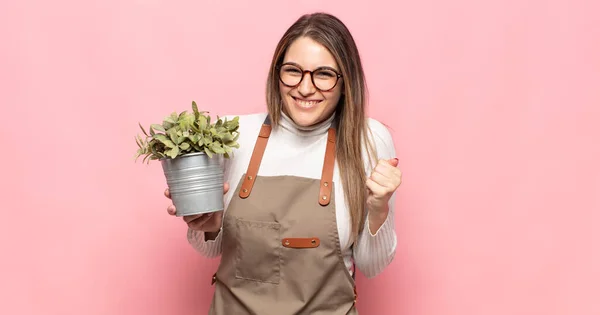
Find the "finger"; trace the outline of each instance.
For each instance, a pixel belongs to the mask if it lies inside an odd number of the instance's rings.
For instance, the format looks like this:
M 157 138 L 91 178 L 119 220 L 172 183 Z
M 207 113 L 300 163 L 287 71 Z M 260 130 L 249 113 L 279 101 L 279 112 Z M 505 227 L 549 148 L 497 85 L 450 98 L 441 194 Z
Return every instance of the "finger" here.
M 168 187 L 166 190 L 165 188 L 164 194 L 166 197 L 170 199 L 171 198 L 170 193 L 170 191 Z
M 197 219 L 202 217 L 205 214 L 200 214 L 198 215 L 191 215 L 183 216 L 183 220 L 187 223 L 189 223 Z
M 387 188 L 393 188 L 394 184 L 394 183 L 393 179 L 389 177 L 378 172 L 373 172 L 370 177 L 370 179 L 380 186 Z
M 385 188 L 378 184 L 376 182 L 369 178 L 366 182 L 367 187 L 374 195 L 381 196 L 385 194 L 386 192 Z
M 227 183 L 224 183 L 224 194 L 225 194 L 229 191 L 230 187 L 229 183 L 225 182 Z
M 381 160 L 376 166 L 373 172 L 376 172 L 381 174 L 395 181 L 399 179 L 401 176 L 401 172 L 399 168 L 392 166 L 390 160 Z M 395 161 L 394 164 L 398 164 Z
M 171 215 L 175 215 L 176 213 L 176 209 L 174 205 L 171 205 L 167 207 L 167 212 Z
M 189 226 L 194 229 L 201 229 L 203 225 L 204 225 L 212 218 L 213 214 L 214 213 L 210 213 L 205 215 L 204 215 L 188 223 Z
M 372 173 L 378 173 L 388 178 L 392 178 L 399 175 L 399 169 L 392 166 L 391 166 L 387 160 L 381 160 L 376 166 Z

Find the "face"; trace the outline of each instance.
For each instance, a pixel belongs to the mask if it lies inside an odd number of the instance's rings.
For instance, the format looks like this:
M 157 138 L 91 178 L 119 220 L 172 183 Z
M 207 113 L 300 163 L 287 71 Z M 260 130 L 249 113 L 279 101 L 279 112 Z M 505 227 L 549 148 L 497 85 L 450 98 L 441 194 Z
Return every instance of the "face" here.
M 284 111 L 295 123 L 301 126 L 310 126 L 324 121 L 334 112 L 342 93 L 343 87 L 343 81 L 341 76 L 338 80 L 336 74 L 342 73 L 332 54 L 322 45 L 307 37 L 301 37 L 293 42 L 289 47 L 284 57 L 283 64 L 280 74 L 286 83 L 279 81 L 279 85 Z M 314 83 L 309 73 L 302 74 L 301 70 L 308 71 L 315 71 L 313 75 Z M 301 82 L 295 86 L 289 86 L 294 84 L 301 78 Z M 333 88 L 327 91 L 333 83 L 337 80 Z

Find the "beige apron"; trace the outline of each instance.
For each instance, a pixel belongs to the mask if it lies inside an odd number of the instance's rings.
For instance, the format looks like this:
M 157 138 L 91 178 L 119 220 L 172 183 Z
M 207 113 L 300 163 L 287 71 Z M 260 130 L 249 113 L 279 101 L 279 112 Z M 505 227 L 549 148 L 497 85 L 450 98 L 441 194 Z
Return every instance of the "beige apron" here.
M 223 219 L 221 263 L 212 281 L 216 286 L 209 314 L 222 315 L 252 314 L 269 315 L 312 314 L 316 315 L 359 314 L 355 308 L 356 294 L 354 282 L 343 261 L 337 227 L 332 178 L 335 158 L 335 128 L 329 129 L 321 179 L 286 176 L 263 177 L 257 175 L 271 130 L 268 116 L 260 131 L 247 171 L 240 181 Z

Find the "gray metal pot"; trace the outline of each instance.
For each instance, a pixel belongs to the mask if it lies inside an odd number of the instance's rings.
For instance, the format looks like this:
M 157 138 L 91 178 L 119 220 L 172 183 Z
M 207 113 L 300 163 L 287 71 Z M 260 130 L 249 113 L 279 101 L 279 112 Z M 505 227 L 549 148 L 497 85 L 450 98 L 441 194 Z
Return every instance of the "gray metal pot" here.
M 176 216 L 185 216 L 215 212 L 219 211 L 224 209 L 223 198 L 223 191 L 224 177 L 222 163 L 223 155 L 214 155 L 210 159 L 206 153 L 191 153 L 174 158 L 161 159 L 162 168 L 170 191 L 172 201 L 176 208 Z

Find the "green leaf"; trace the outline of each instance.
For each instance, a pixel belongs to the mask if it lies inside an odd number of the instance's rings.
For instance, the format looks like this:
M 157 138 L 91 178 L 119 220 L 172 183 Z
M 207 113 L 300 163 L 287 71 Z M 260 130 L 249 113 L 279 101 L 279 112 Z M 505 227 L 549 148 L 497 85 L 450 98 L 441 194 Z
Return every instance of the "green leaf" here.
M 197 105 L 195 101 L 192 101 L 192 106 L 193 112 L 195 116 L 196 120 L 198 118 L 200 113 L 199 112 Z
M 142 127 L 141 123 L 138 123 L 139 126 L 142 131 L 143 131 L 144 135 L 149 136 L 146 132 L 144 128 Z
M 219 146 L 216 146 L 214 143 L 213 146 L 211 146 L 212 151 L 217 154 L 223 154 L 227 152 L 221 147 Z
M 172 128 L 167 131 L 167 132 L 171 140 L 171 141 L 176 142 L 177 142 L 177 130 L 176 132 L 175 128 Z
M 164 145 L 169 148 L 173 148 L 178 147 L 171 141 L 169 140 L 165 140 L 167 141 L 163 142 Z
M 163 142 L 169 139 L 165 136 L 167 135 L 161 134 L 156 134 L 152 137 L 155 139 L 161 142 Z
M 142 149 L 142 144 L 140 142 L 140 136 L 138 135 L 135 137 L 136 143 L 140 149 L 141 147 Z
M 171 140 L 164 135 L 162 134 L 157 134 L 153 137 L 161 143 L 165 145 L 166 147 L 173 148 L 175 145 Z
M 203 148 L 199 145 L 194 143 L 191 145 L 193 149 L 197 152 L 202 152 L 203 150 Z
M 164 129 L 168 130 L 169 129 L 174 127 L 175 125 L 174 123 L 166 122 L 168 121 L 163 121 L 163 125 Z
M 212 158 L 213 155 L 211 151 L 206 147 L 204 149 L 205 153 L 210 157 L 208 158 Z
M 194 114 L 186 114 L 179 118 L 179 124 L 180 128 L 184 130 L 188 130 L 193 124 L 195 120 L 195 118 Z
M 174 124 L 176 124 L 177 117 L 174 118 L 170 116 L 166 116 L 168 117 L 165 117 L 163 121 L 167 123 Z M 168 127 L 164 126 L 166 127 L 164 128 L 170 128 Z
M 168 156 L 174 159 L 175 158 L 176 158 L 179 153 L 179 147 L 176 146 L 172 148 L 168 154 Z
M 233 139 L 233 135 L 232 135 L 228 133 L 223 133 L 222 135 L 221 133 L 221 138 L 224 143 L 227 143 L 232 141 Z
M 185 142 L 179 145 L 180 150 L 181 149 L 184 150 L 188 150 L 190 148 L 190 144 L 186 142 Z
M 200 116 L 198 119 L 198 128 L 197 132 L 200 132 L 206 129 L 208 125 L 207 118 L 204 116 Z
M 157 131 L 165 132 L 165 130 L 162 125 L 158 124 L 152 124 L 151 127 L 152 128 Z
M 151 145 L 153 146 L 150 146 L 150 150 L 153 155 L 161 156 L 160 155 L 160 154 L 157 150 L 155 145 Z M 152 140 L 153 143 L 158 140 Z
M 229 142 L 225 144 L 228 146 L 234 148 L 239 148 L 239 143 L 235 142 Z

